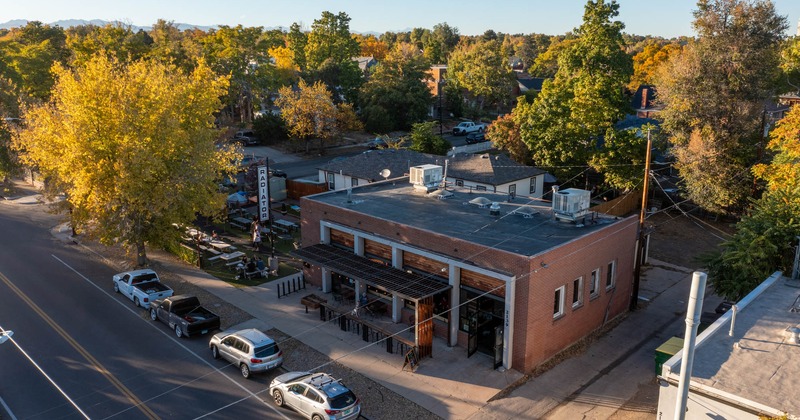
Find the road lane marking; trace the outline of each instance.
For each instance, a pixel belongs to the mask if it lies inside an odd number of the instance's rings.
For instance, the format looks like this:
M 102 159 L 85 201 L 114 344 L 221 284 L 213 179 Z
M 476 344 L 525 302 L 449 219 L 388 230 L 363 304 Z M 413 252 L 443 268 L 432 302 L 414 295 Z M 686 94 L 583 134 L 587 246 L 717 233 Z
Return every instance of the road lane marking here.
M 111 299 L 129 312 L 133 314 L 139 319 L 143 321 L 150 327 L 164 336 L 209 367 L 227 379 L 236 386 L 248 394 L 248 398 L 254 398 L 285 419 L 290 420 L 290 418 L 285 415 L 275 406 L 262 399 L 255 393 L 249 390 L 238 382 L 227 373 L 217 368 L 205 358 L 199 355 L 187 347 L 182 343 L 172 334 L 167 332 L 156 323 L 149 320 L 149 318 L 143 318 L 140 313 L 135 311 L 132 306 L 115 298 L 113 294 L 100 287 L 88 278 L 55 255 L 51 254 L 51 256 L 88 283 Z M 149 402 L 183 386 L 184 385 L 180 385 L 163 393 L 150 398 L 143 402 Z M 120 414 L 130 409 L 129 408 L 109 417 Z M 228 404 L 220 409 L 229 407 L 232 404 Z M 245 400 L 243 399 L 236 402 L 237 403 Z
M 23 292 L 4 275 L 0 272 L 0 279 L 19 297 L 66 341 L 92 365 L 96 371 L 104 376 L 116 388 L 123 394 L 144 414 L 149 418 L 154 420 L 159 418 L 150 408 L 146 406 L 123 384 L 113 375 L 96 359 L 64 330 Z
M 9 407 L 2 398 L 1 396 L 0 399 L 0 405 L 2 405 L 12 420 L 18 420 L 13 413 Z

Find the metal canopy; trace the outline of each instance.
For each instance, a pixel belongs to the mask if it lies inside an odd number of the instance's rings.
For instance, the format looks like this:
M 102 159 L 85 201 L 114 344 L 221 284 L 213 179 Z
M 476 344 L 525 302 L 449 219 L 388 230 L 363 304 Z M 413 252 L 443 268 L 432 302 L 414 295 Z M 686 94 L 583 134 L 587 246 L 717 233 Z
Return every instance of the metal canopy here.
M 450 289 L 450 285 L 443 284 L 423 275 L 410 273 L 372 261 L 367 258 L 357 255 L 350 251 L 325 244 L 318 244 L 292 251 L 293 255 L 306 261 L 332 270 L 336 272 L 361 281 L 390 293 L 396 294 L 416 302 L 422 299 Z

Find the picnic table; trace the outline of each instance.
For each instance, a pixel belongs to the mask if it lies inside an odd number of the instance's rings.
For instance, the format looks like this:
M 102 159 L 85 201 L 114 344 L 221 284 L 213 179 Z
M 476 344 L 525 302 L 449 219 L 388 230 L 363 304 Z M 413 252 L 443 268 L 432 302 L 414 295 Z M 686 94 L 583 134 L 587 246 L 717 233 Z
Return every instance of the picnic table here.
M 242 217 L 235 217 L 230 219 L 229 223 L 233 226 L 237 227 L 245 231 L 249 229 L 250 225 L 252 222 L 252 220 Z
M 233 262 L 238 262 L 242 257 L 246 255 L 244 252 L 238 251 L 234 252 L 220 255 L 219 258 L 226 262 L 230 264 Z
M 289 230 L 294 230 L 300 227 L 295 223 L 287 220 L 281 219 L 277 220 L 273 223 Z
M 213 240 L 209 242 L 208 241 L 208 245 L 221 252 L 225 252 L 232 251 L 236 250 L 235 246 L 217 239 L 218 240 Z

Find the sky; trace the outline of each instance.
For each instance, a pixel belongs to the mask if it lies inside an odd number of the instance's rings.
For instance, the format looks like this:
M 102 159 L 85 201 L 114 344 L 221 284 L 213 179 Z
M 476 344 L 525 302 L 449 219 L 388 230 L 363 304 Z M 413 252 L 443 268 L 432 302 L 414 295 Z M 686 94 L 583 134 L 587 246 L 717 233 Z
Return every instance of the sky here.
M 296 22 L 307 28 L 327 10 L 333 13 L 345 12 L 349 15 L 351 32 L 401 32 L 415 27 L 430 28 L 443 21 L 464 35 L 478 35 L 489 29 L 499 32 L 514 34 L 543 33 L 549 35 L 564 34 L 580 25 L 586 0 L 511 0 L 495 1 L 479 0 L 443 1 L 417 0 L 248 0 L 83 0 L 79 1 L 59 0 L 0 0 L 0 23 L 14 19 L 37 20 L 47 23 L 68 19 L 120 21 L 138 26 L 150 26 L 158 19 L 202 26 L 224 25 L 235 26 L 287 27 Z M 626 24 L 625 32 L 632 34 L 661 36 L 666 38 L 695 35 L 691 27 L 692 11 L 696 9 L 696 0 L 618 0 L 620 15 L 616 18 Z M 796 35 L 800 15 L 800 0 L 773 0 L 778 13 L 788 17 L 789 29 L 786 35 Z

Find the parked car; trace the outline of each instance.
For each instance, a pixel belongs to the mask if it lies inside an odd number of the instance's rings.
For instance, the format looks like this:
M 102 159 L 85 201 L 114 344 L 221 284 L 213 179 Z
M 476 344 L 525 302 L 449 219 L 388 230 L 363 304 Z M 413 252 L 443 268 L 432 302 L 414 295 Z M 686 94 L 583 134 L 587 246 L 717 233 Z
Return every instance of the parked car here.
M 239 368 L 244 378 L 249 378 L 253 372 L 262 372 L 282 366 L 283 360 L 282 353 L 274 340 L 262 332 L 253 328 L 232 332 L 224 332 L 216 334 L 210 339 L 209 346 L 213 358 L 217 359 L 221 357 Z
M 166 298 L 173 295 L 173 290 L 168 286 L 161 283 L 157 273 L 149 269 L 142 269 L 126 272 L 118 273 L 112 277 L 114 291 L 122 294 L 132 300 L 136 306 L 144 308 L 149 308 L 151 301 Z
M 272 177 L 276 177 L 287 178 L 287 174 L 285 171 L 278 169 L 272 169 L 270 170 L 270 174 Z
M 360 400 L 342 382 L 325 373 L 291 372 L 281 375 L 272 380 L 269 390 L 277 406 L 289 406 L 307 418 L 317 420 L 345 420 L 359 417 L 361 409 Z
M 472 132 L 467 135 L 465 140 L 467 144 L 473 144 L 483 142 L 487 140 L 484 133 L 482 132 Z
M 177 295 L 150 302 L 150 318 L 154 321 L 160 321 L 166 323 L 170 328 L 174 329 L 175 333 L 178 338 L 194 335 L 203 334 L 220 328 L 220 320 L 219 316 L 201 306 L 198 298 L 194 296 L 182 295 Z
M 452 131 L 453 135 L 465 135 L 472 132 L 483 132 L 486 128 L 486 124 L 481 123 L 477 123 L 469 121 L 459 123 L 456 127 L 454 127 Z
M 388 147 L 388 145 L 385 140 L 379 137 L 376 137 L 376 138 L 367 143 L 369 149 L 371 150 L 384 149 Z
M 238 142 L 246 146 L 257 145 L 261 142 L 260 141 L 253 131 L 249 130 L 244 130 L 242 131 L 238 131 L 234 136 L 233 140 Z

